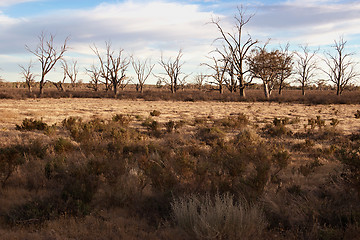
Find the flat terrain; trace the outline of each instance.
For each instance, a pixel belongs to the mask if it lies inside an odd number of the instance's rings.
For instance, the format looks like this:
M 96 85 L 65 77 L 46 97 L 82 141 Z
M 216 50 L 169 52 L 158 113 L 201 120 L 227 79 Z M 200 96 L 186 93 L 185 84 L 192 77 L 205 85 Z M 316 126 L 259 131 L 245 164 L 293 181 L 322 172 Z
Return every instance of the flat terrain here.
M 216 119 L 239 113 L 243 113 L 247 115 L 252 123 L 261 125 L 272 122 L 275 117 L 281 118 L 286 117 L 292 119 L 298 117 L 299 123 L 291 126 L 294 128 L 302 129 L 304 124 L 307 124 L 308 119 L 320 116 L 328 125 L 332 118 L 339 120 L 338 129 L 344 131 L 345 135 L 360 130 L 360 120 L 355 118 L 354 113 L 360 109 L 360 104 L 340 105 L 307 105 L 291 103 L 271 103 L 257 102 L 253 103 L 235 102 L 187 102 L 128 100 L 102 99 L 76 99 L 68 98 L 66 99 L 32 99 L 20 100 L 2 99 L 0 102 L 0 128 L 3 131 L 15 129 L 15 124 L 20 124 L 24 118 L 29 118 L 42 119 L 49 124 L 59 123 L 64 119 L 70 116 L 77 116 L 86 119 L 90 119 L 93 117 L 99 117 L 103 119 L 111 118 L 114 114 L 127 114 L 144 118 L 148 116 L 151 111 L 156 110 L 160 111 L 161 115 L 155 119 L 160 122 L 166 122 L 170 120 L 181 120 L 190 121 L 196 118 L 209 117 Z

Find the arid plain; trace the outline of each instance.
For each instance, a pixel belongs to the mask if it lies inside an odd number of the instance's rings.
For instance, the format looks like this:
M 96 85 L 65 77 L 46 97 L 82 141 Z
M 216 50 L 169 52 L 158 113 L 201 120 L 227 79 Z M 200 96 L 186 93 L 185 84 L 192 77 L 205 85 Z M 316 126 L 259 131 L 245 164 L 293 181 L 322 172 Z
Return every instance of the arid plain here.
M 0 100 L 0 151 L 4 163 L 9 159 L 11 174 L 1 176 L 3 186 L 0 190 L 0 236 L 6 239 L 192 239 L 196 233 L 174 218 L 175 204 L 182 205 L 177 199 L 190 204 L 193 197 L 203 193 L 221 194 L 224 202 L 229 191 L 236 200 L 252 203 L 245 207 L 244 229 L 251 228 L 253 233 L 243 239 L 359 239 L 359 207 L 360 185 L 357 175 L 357 157 L 360 134 L 360 104 L 308 104 L 267 102 L 171 101 L 156 101 L 83 98 L 31 98 L 23 100 L 7 99 Z M 39 120 L 47 125 L 46 130 L 28 129 L 24 124 L 25 118 Z M 226 209 L 236 209 L 239 205 L 231 203 Z M 213 219 L 222 220 L 222 214 L 216 213 Z M 233 231 L 224 230 L 224 236 L 228 236 Z M 0 165 L 6 174 L 8 165 Z M 69 223 L 76 227 L 68 228 Z
M 115 114 L 127 114 L 133 116 L 138 116 L 147 117 L 150 111 L 156 110 L 161 112 L 161 115 L 157 117 L 157 120 L 164 123 L 170 120 L 180 120 L 189 121 L 195 118 L 220 118 L 241 113 L 247 115 L 252 123 L 261 126 L 267 123 L 271 123 L 274 117 L 283 118 L 283 117 L 294 118 L 298 117 L 300 121 L 294 128 L 302 128 L 307 122 L 309 118 L 315 118 L 319 116 L 326 121 L 330 121 L 333 117 L 339 120 L 338 128 L 349 134 L 360 129 L 360 121 L 354 117 L 354 113 L 360 108 L 360 104 L 349 104 L 307 105 L 294 103 L 240 102 L 201 102 L 157 101 L 129 100 L 101 99 L 77 99 L 67 98 L 65 99 L 30 99 L 22 100 L 2 99 L 0 103 L 0 130 L 5 131 L 13 130 L 16 124 L 20 124 L 24 118 L 31 118 L 40 119 L 49 124 L 61 123 L 62 120 L 71 116 L 75 116 L 83 118 L 87 120 L 96 117 L 104 119 L 109 119 Z

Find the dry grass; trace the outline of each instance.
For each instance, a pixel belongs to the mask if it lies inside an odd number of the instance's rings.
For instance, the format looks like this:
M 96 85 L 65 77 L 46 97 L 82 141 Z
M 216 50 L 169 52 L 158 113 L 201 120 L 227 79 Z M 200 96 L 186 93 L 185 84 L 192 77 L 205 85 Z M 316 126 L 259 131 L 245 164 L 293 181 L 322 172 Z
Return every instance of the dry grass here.
M 22 158 L 21 165 L 17 167 L 0 193 L 0 234 L 2 239 L 187 239 L 183 231 L 171 217 L 171 202 L 174 198 L 183 200 L 174 203 L 179 205 L 191 202 L 189 196 L 208 195 L 206 211 L 197 224 L 212 220 L 215 225 L 220 221 L 211 216 L 222 216 L 226 209 L 236 209 L 242 206 L 249 210 L 261 202 L 269 228 L 262 232 L 263 239 L 349 239 L 358 237 L 358 225 L 360 221 L 360 210 L 358 195 L 352 184 L 355 180 L 336 158 L 340 148 L 356 147 L 360 123 L 355 114 L 360 108 L 360 104 L 338 105 L 310 105 L 294 103 L 259 102 L 210 102 L 158 101 L 76 98 L 43 98 L 22 100 L 2 99 L 0 104 L 0 142 L 0 149 L 16 145 L 25 146 L 16 157 Z M 16 124 L 21 125 L 25 118 L 35 119 L 53 126 L 51 131 L 15 129 Z M 37 205 L 49 207 L 49 216 L 45 215 L 36 224 L 30 223 L 21 214 L 28 216 L 39 216 Z M 238 205 L 243 196 L 256 205 Z M 201 231 L 202 235 L 216 234 L 213 227 Z M 217 199 L 221 207 L 219 212 L 211 212 Z M 234 198 L 224 199 L 215 194 L 229 194 Z M 262 208 L 256 207 L 257 216 L 262 219 Z M 10 225 L 5 216 L 12 216 L 14 220 Z M 58 208 L 48 205 L 49 199 Z M 285 127 L 287 131 L 283 133 L 279 127 Z M 333 118 L 339 121 L 335 127 Z

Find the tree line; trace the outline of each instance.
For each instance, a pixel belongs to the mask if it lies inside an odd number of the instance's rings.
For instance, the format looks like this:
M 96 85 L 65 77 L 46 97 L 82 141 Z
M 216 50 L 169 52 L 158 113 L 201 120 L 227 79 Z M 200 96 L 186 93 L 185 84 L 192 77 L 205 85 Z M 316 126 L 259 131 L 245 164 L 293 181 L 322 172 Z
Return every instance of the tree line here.
M 210 23 L 215 25 L 220 36 L 213 41 L 218 45 L 209 55 L 209 62 L 200 64 L 209 68 L 210 74 L 198 74 L 194 79 L 199 88 L 206 83 L 210 84 L 222 94 L 226 87 L 230 92 L 238 92 L 241 97 L 246 97 L 246 88 L 254 83 L 255 79 L 260 80 L 263 86 L 265 97 L 269 98 L 276 87 L 280 96 L 290 77 L 300 85 L 304 96 L 306 87 L 313 83 L 315 75 L 322 71 L 327 77 L 327 81 L 335 86 L 337 95 L 341 95 L 346 88 L 357 80 L 360 75 L 356 70 L 357 64 L 353 58 L 354 53 L 347 53 L 346 48 L 347 41 L 342 37 L 334 41 L 333 52 L 325 52 L 325 58 L 321 60 L 326 68 L 319 69 L 318 49 L 312 50 L 306 45 L 300 46 L 299 51 L 289 51 L 289 44 L 269 50 L 269 41 L 262 45 L 258 40 L 252 38 L 250 34 L 245 34 L 245 28 L 255 15 L 246 15 L 244 8 L 238 6 L 234 21 L 233 31 L 226 31 L 221 24 L 220 19 L 211 19 Z M 126 56 L 123 49 L 114 50 L 110 42 L 105 42 L 105 51 L 100 51 L 95 44 L 90 47 L 99 62 L 85 69 L 90 78 L 89 87 L 94 91 L 100 91 L 100 86 L 104 86 L 105 91 L 113 91 L 114 95 L 118 94 L 119 89 L 123 89 L 133 80 L 127 75 L 129 66 L 132 66 L 136 76 L 136 89 L 142 93 L 146 82 L 151 74 L 158 79 L 157 86 L 167 86 L 172 93 L 176 93 L 180 89 L 184 87 L 190 75 L 183 72 L 184 61 L 182 61 L 183 53 L 181 49 L 174 58 L 165 59 L 162 54 L 158 63 L 164 71 L 158 74 L 153 73 L 154 66 L 149 59 L 141 60 L 132 56 Z M 40 65 L 39 95 L 43 95 L 45 83 L 54 84 L 59 91 L 67 91 L 64 87 L 65 80 L 69 79 L 72 87 L 76 86 L 79 69 L 75 60 L 71 63 L 64 60 L 64 55 L 69 49 L 68 43 L 69 38 L 65 39 L 62 45 L 56 46 L 54 42 L 55 35 L 42 33 L 38 37 L 39 42 L 35 50 L 26 45 L 26 49 L 35 56 Z M 31 62 L 26 66 L 19 66 L 27 87 L 31 93 L 36 76 L 32 71 L 33 63 Z M 60 61 L 64 74 L 63 80 L 57 82 L 46 80 L 46 76 Z

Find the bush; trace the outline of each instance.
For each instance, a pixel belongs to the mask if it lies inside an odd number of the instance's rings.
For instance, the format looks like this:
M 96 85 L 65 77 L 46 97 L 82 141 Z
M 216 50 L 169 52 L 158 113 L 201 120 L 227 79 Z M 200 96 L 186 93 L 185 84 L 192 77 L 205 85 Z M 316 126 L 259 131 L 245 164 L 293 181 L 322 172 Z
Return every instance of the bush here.
M 27 131 L 38 130 L 44 131 L 45 130 L 48 128 L 48 125 L 41 120 L 32 119 L 25 118 L 22 122 L 22 124 L 20 125 L 16 125 L 16 129 L 19 130 Z
M 117 114 L 112 117 L 112 121 L 116 122 L 123 126 L 128 126 L 131 121 L 131 116 L 127 115 L 119 114 Z
M 235 202 L 234 197 L 229 194 L 220 195 L 216 194 L 213 198 L 208 195 L 201 197 L 195 195 L 174 199 L 171 205 L 173 213 L 173 218 L 177 225 L 191 236 L 197 239 L 245 239 L 260 239 L 263 231 L 267 225 L 262 210 L 256 205 L 251 205 L 244 201 L 242 202 Z

